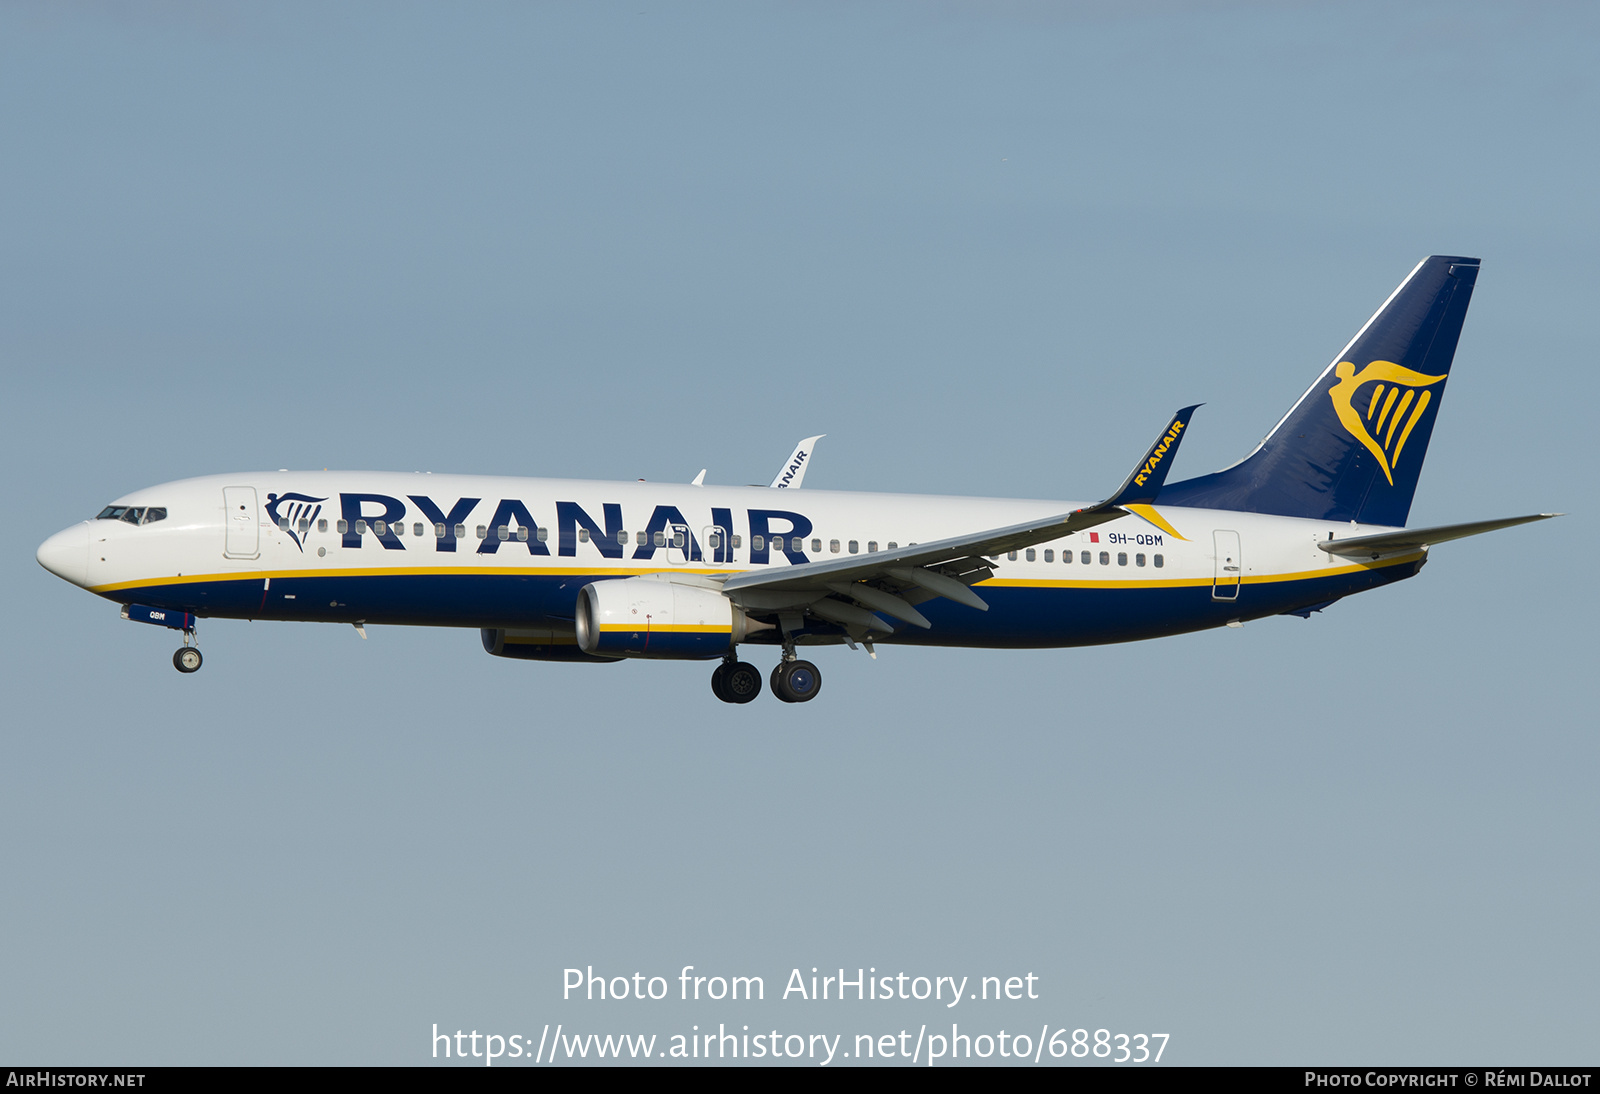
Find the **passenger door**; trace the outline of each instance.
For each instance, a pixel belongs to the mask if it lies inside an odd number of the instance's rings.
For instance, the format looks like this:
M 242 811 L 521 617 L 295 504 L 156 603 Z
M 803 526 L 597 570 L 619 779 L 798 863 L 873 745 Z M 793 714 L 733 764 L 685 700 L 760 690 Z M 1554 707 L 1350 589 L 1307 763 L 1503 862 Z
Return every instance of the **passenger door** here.
M 245 486 L 224 487 L 225 558 L 254 559 L 259 556 L 259 520 L 255 487 Z
M 1225 530 L 1214 530 L 1215 561 L 1213 599 L 1219 601 L 1234 601 L 1238 599 L 1242 568 L 1240 535 L 1235 531 Z

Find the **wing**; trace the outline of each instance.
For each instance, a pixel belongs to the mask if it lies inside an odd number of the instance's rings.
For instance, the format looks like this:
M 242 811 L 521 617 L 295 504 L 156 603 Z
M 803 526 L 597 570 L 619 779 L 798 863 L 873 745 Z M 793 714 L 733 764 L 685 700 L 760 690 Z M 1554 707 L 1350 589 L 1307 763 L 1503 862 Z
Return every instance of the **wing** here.
M 893 632 L 875 612 L 923 627 L 931 626 L 914 605 L 941 596 L 983 611 L 988 607 L 970 586 L 993 575 L 993 564 L 984 557 L 1046 542 L 1120 518 L 1136 506 L 1144 508 L 1157 496 L 1195 407 L 1180 410 L 1116 493 L 1095 505 L 1019 524 L 868 554 L 736 574 L 723 581 L 722 590 L 746 611 L 802 610 L 840 624 L 853 633 Z
M 1370 557 L 1375 559 L 1387 554 L 1419 550 L 1430 545 L 1562 515 L 1558 513 L 1543 513 L 1532 515 L 1419 529 L 1414 529 L 1322 542 L 1317 545 L 1328 553 L 1346 557 Z

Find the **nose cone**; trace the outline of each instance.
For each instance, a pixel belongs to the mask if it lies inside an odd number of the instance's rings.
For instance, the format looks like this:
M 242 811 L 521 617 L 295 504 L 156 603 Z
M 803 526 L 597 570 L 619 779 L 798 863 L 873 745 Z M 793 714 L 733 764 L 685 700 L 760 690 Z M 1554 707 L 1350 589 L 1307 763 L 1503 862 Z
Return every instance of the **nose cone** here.
M 86 521 L 53 535 L 40 545 L 36 553 L 37 561 L 48 571 L 80 587 L 88 587 L 90 528 Z

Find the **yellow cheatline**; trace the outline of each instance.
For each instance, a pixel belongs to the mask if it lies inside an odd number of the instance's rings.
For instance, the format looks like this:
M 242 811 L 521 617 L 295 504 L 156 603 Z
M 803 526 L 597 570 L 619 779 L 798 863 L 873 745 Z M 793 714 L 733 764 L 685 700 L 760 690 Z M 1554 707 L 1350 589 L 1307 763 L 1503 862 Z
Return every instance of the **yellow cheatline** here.
M 1121 590 L 1190 587 L 1209 587 L 1215 583 L 1212 577 L 1154 579 L 1109 577 L 1101 580 L 1084 580 L 993 578 L 976 584 L 974 588 L 997 587 L 1068 588 Z M 1242 584 L 1262 585 L 1291 582 L 1385 568 L 1414 561 L 1423 556 L 1423 552 L 1417 551 L 1395 557 L 1343 564 L 1322 569 L 1277 574 L 1247 575 L 1242 578 Z
M 663 632 L 682 633 L 711 633 L 722 634 L 731 632 L 731 626 L 710 624 L 661 624 L 653 623 L 641 623 L 617 624 L 601 624 L 600 629 L 602 633 L 630 632 L 643 632 L 647 630 L 653 633 Z
M 473 566 L 388 567 L 384 568 L 344 568 L 332 566 L 320 569 L 210 573 L 139 579 L 90 587 L 91 592 L 104 593 L 126 589 L 213 582 L 274 580 L 297 578 L 326 578 L 410 576 L 591 576 L 595 577 L 642 576 L 659 573 L 671 573 L 705 575 L 732 572 L 683 568 L 624 568 L 600 570 L 592 567 L 497 567 L 485 564 Z
M 1152 505 L 1141 503 L 1123 504 L 1121 507 L 1133 513 L 1177 539 L 1188 542 L 1179 532 L 1156 511 Z

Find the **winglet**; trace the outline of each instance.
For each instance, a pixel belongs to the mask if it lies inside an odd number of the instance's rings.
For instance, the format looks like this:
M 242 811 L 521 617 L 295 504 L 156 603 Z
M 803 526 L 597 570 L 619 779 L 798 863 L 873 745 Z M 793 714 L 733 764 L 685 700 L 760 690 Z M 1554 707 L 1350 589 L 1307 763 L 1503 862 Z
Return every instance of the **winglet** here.
M 816 442 L 826 435 L 818 435 L 801 440 L 793 452 L 771 484 L 769 488 L 800 488 Z
M 1190 419 L 1201 404 L 1196 404 L 1177 411 L 1164 431 L 1118 490 L 1100 505 L 1123 507 L 1136 504 L 1149 504 L 1155 500 L 1165 482 Z

